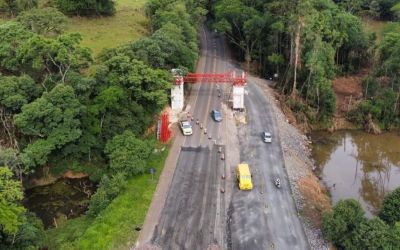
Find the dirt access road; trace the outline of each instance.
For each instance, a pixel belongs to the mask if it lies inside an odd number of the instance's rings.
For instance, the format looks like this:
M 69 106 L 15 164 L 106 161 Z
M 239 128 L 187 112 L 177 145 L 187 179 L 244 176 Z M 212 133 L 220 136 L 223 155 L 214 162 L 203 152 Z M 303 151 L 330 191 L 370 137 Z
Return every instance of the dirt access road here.
M 175 142 L 182 146 L 177 155 L 177 162 L 167 190 L 164 190 L 164 203 L 151 206 L 149 213 L 158 214 L 151 210 L 161 210 L 157 217 L 147 218 L 140 239 L 139 249 L 144 246 L 162 249 L 310 249 L 302 227 L 298 218 L 284 166 L 281 146 L 278 135 L 275 118 L 262 90 L 255 83 L 249 82 L 246 88 L 248 92 L 245 103 L 247 109 L 248 123 L 237 128 L 231 111 L 225 105 L 229 97 L 229 85 L 221 86 L 205 83 L 193 85 L 186 109 L 207 128 L 207 134 L 194 124 L 194 134 L 186 138 L 178 134 Z M 203 29 L 202 38 L 202 55 L 197 72 L 225 72 L 236 67 L 230 60 L 224 40 L 208 31 Z M 255 189 L 250 192 L 238 191 L 234 176 L 235 166 L 240 162 L 249 162 L 253 175 Z M 224 121 L 220 124 L 211 120 L 210 110 L 214 108 L 224 110 Z M 274 141 L 270 144 L 264 144 L 261 140 L 261 133 L 264 129 L 272 132 Z M 221 161 L 214 142 L 224 146 L 227 161 Z M 273 184 L 273 179 L 278 176 L 282 181 L 282 188 L 278 190 Z M 221 88 L 224 94 L 220 99 L 217 88 Z M 226 193 L 220 193 L 221 187 Z

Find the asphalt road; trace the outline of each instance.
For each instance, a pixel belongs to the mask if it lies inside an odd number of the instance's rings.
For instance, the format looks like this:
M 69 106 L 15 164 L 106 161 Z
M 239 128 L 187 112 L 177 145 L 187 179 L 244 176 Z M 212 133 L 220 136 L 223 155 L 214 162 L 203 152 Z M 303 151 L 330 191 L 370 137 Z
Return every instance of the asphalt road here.
M 249 82 L 247 86 L 248 94 L 245 99 L 245 104 L 247 111 L 247 124 L 240 127 L 239 136 L 242 162 L 247 162 L 251 167 L 255 189 L 250 192 L 244 192 L 234 189 L 229 213 L 232 219 L 231 234 L 232 249 L 310 249 L 309 245 L 297 213 L 294 201 L 291 195 L 290 184 L 285 170 L 281 145 L 275 118 L 263 92 L 255 83 Z M 273 133 L 272 143 L 263 143 L 261 135 L 264 130 Z M 282 182 L 280 190 L 274 185 L 274 181 L 278 176 Z
M 184 147 L 181 152 L 177 167 L 174 174 L 174 178 L 170 188 L 160 222 L 156 228 L 153 238 L 153 242 L 165 249 L 206 249 L 211 245 L 222 245 L 224 240 L 222 234 L 224 221 L 222 216 L 219 216 L 221 210 L 224 211 L 223 206 L 224 202 L 222 198 L 219 194 L 219 177 L 224 170 L 224 162 L 220 160 L 216 149 L 206 147 Z
M 221 177 L 225 172 L 225 164 L 221 159 L 214 141 L 218 139 L 221 124 L 212 120 L 210 113 L 211 109 L 220 109 L 222 98 L 218 97 L 217 85 L 208 83 L 194 84 L 186 108 L 195 119 L 193 123 L 193 135 L 185 137 L 180 153 L 174 175 L 159 222 L 153 234 L 152 243 L 158 245 L 163 249 L 206 249 L 212 246 L 224 246 L 226 239 L 225 196 L 221 194 L 220 190 L 225 188 L 225 182 Z M 219 63 L 224 50 L 223 45 L 207 30 L 203 30 L 202 41 L 202 62 L 198 67 L 197 72 L 218 72 L 222 64 Z M 194 123 L 196 119 L 203 125 L 203 129 Z M 217 57 L 217 51 L 222 52 Z M 203 133 L 206 128 L 208 133 Z
M 224 96 L 218 97 L 217 85 L 206 83 L 193 85 L 186 109 L 194 118 L 199 120 L 207 130 L 207 135 L 194 123 L 194 135 L 185 137 L 166 202 L 162 211 L 160 220 L 153 234 L 152 243 L 158 245 L 163 249 L 206 249 L 213 245 L 225 249 L 310 249 L 296 210 L 284 166 L 283 156 L 274 116 L 263 92 L 255 83 L 249 82 L 246 88 L 245 104 L 247 111 L 247 124 L 239 127 L 240 161 L 249 163 L 253 176 L 254 188 L 251 192 L 239 190 L 232 179 L 229 184 L 220 177 L 231 170 L 219 158 L 213 141 L 221 142 L 222 125 L 211 120 L 210 111 L 214 108 L 221 109 L 221 102 L 228 99 L 229 85 L 221 85 Z M 202 59 L 198 67 L 197 72 L 225 72 L 235 67 L 230 61 L 223 39 L 204 29 L 202 36 Z M 265 129 L 273 134 L 273 143 L 265 144 L 261 139 L 261 134 Z M 234 185 L 232 196 L 221 194 L 220 189 L 225 189 L 226 185 Z M 272 181 L 277 177 L 281 178 L 282 187 L 278 190 Z M 230 204 L 228 208 L 225 204 Z

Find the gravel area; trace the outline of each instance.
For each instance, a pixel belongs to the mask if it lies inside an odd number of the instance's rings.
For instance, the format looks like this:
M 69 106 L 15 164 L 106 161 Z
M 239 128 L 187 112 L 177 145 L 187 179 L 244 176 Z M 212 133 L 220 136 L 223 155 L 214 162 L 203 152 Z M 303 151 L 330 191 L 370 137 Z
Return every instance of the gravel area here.
M 277 124 L 278 124 L 285 163 L 286 168 L 289 178 L 293 195 L 298 211 L 301 211 L 304 205 L 304 199 L 299 190 L 298 181 L 302 178 L 309 176 L 315 168 L 311 155 L 311 152 L 309 148 L 310 140 L 295 127 L 289 123 L 285 115 L 280 108 L 279 102 L 275 97 L 273 91 L 269 86 L 269 82 L 263 79 L 253 77 L 249 77 L 254 81 L 263 89 L 275 112 Z M 320 250 L 321 249 L 329 249 L 328 244 L 323 238 L 320 229 L 313 227 L 307 218 L 300 216 L 302 222 L 309 242 L 312 249 Z

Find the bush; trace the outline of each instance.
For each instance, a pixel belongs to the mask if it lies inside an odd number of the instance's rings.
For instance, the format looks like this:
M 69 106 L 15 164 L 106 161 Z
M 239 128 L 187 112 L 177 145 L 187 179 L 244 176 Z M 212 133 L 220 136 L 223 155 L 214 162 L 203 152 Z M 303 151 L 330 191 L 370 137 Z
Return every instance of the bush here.
M 18 13 L 22 11 L 24 11 L 37 7 L 38 3 L 38 0 L 2 0 L 4 1 L 0 1 L 0 12 L 2 9 L 2 7 L 9 12 L 11 16 L 15 16 Z
M 125 131 L 123 134 L 115 136 L 112 140 L 108 141 L 104 152 L 108 155 L 110 162 L 109 166 L 110 170 L 114 173 L 118 173 L 123 172 L 131 176 L 145 172 L 146 162 L 151 152 L 151 148 L 148 143 L 136 138 L 134 134 L 130 131 Z
M 361 206 L 357 201 L 352 199 L 340 201 L 335 205 L 332 212 L 327 213 L 323 215 L 322 222 L 322 231 L 325 237 L 336 245 L 341 247 L 345 247 L 347 245 L 351 245 L 351 240 L 353 231 L 362 223 L 366 220 L 364 217 L 364 212 Z
M 127 183 L 125 175 L 122 173 L 118 173 L 110 177 L 104 175 L 96 192 L 91 198 L 89 205 L 88 215 L 94 217 L 96 216 L 110 204 L 114 198 L 126 188 Z
M 368 219 L 364 217 L 364 212 L 359 203 L 352 199 L 340 201 L 335 205 L 332 212 L 325 213 L 323 216 L 322 227 L 322 232 L 327 239 L 333 242 L 338 249 L 361 249 L 365 250 L 386 249 L 399 249 L 400 245 L 400 222 L 391 227 L 379 218 Z M 388 200 L 397 200 L 397 203 L 391 203 L 389 210 L 393 211 L 399 206 L 399 202 L 400 187 L 396 194 Z M 389 196 L 384 199 L 388 199 Z
M 110 0 L 56 0 L 56 4 L 58 8 L 62 12 L 67 15 L 83 15 L 87 16 L 100 15 L 104 15 L 109 16 L 115 14 L 115 6 L 114 1 Z
M 366 122 L 369 114 L 371 114 L 373 120 L 379 122 L 382 128 L 389 128 L 393 125 L 399 125 L 399 119 L 396 113 L 396 93 L 389 88 L 386 88 L 380 91 L 382 92 L 374 98 L 370 100 L 366 100 L 362 101 L 356 110 L 350 112 L 349 117 L 353 122 L 357 123 L 362 124 Z
M 384 200 L 382 206 L 380 210 L 379 217 L 383 220 L 387 222 L 388 224 L 393 225 L 397 222 L 400 222 L 400 188 L 397 188 L 384 198 Z
M 389 226 L 384 223 L 383 221 L 378 218 L 373 218 L 373 219 L 362 221 L 357 227 L 351 235 L 351 239 L 345 242 L 345 249 L 361 249 L 365 250 L 372 249 L 370 250 L 381 249 L 391 249 L 389 240 L 388 242 L 389 236 Z

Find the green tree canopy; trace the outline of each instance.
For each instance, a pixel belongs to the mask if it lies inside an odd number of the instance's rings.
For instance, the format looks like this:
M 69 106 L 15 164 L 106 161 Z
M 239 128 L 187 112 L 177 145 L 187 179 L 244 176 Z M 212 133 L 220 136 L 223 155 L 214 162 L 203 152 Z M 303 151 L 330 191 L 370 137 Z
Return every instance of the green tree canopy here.
M 42 72 L 44 71 L 50 74 L 54 73 L 59 75 L 61 81 L 64 82 L 68 72 L 73 70 L 78 71 L 88 67 L 90 62 L 92 61 L 90 49 L 79 46 L 81 39 L 81 34 L 73 33 L 71 34 L 61 35 L 55 39 L 47 38 L 40 36 L 34 36 L 21 46 L 18 52 L 18 57 L 23 63 L 28 64 L 34 69 Z
M 322 229 L 324 236 L 338 246 L 344 247 L 351 242 L 351 235 L 353 232 L 360 224 L 365 222 L 364 212 L 360 204 L 356 201 L 352 199 L 339 201 L 334 207 L 332 212 L 329 212 L 323 215 L 322 222 Z
M 15 115 L 15 124 L 21 133 L 29 137 L 34 140 L 23 150 L 21 158 L 25 166 L 32 168 L 46 163 L 51 152 L 56 149 L 59 149 L 66 144 L 76 140 L 80 137 L 81 132 L 79 116 L 82 109 L 81 105 L 75 96 L 74 91 L 70 86 L 59 84 L 49 92 L 43 94 L 43 96 L 30 103 L 23 106 L 21 113 Z
M 249 64 L 251 60 L 252 51 L 260 40 L 265 24 L 263 17 L 259 15 L 255 9 L 246 5 L 242 0 L 220 0 L 215 4 L 214 11 L 216 21 L 214 27 L 217 31 L 228 36 L 230 42 L 240 49 L 244 54 L 245 61 Z
M 12 76 L 8 77 L 0 76 L 0 106 L 10 113 L 16 113 L 20 111 L 22 106 L 31 102 L 41 94 L 42 90 L 40 86 L 36 84 L 32 78 L 26 75 L 19 76 L 21 77 Z
M 105 66 L 98 68 L 96 77 L 100 87 L 96 92 L 98 92 L 90 106 L 88 108 L 90 117 L 92 117 L 87 125 L 92 133 L 101 137 L 107 140 L 118 134 L 123 133 L 127 128 L 138 135 L 144 132 L 145 128 L 153 121 L 154 117 L 168 102 L 168 91 L 172 81 L 170 73 L 166 71 L 157 69 L 153 69 L 142 62 L 132 59 L 127 56 L 117 55 L 104 62 Z M 131 118 L 136 116 L 136 120 Z
M 22 11 L 24 11 L 37 7 L 38 3 L 38 0 L 4 0 L 0 1 L 0 8 L 2 3 L 6 8 L 10 15 L 13 17 L 19 12 Z
M 129 175 L 134 175 L 139 174 L 144 172 L 146 167 L 146 161 L 151 153 L 151 149 L 150 144 L 146 142 L 136 138 L 132 132 L 127 130 L 123 134 L 115 136 L 112 140 L 108 141 L 105 148 L 105 152 L 109 159 L 109 166 L 110 170 L 114 173 L 119 173 L 121 172 L 126 173 Z
M 35 34 L 27 30 L 20 24 L 15 22 L 10 21 L 0 25 L 0 72 L 7 72 L 18 73 L 21 68 L 21 64 L 17 56 L 17 51 L 22 44 L 23 44 Z
M 356 229 L 352 232 L 351 239 L 345 242 L 345 249 L 362 249 L 366 250 L 385 249 L 393 249 L 389 240 L 389 226 L 384 223 L 383 221 L 378 218 L 374 218 L 372 219 L 363 221 L 358 225 Z
M 27 11 L 23 12 L 17 16 L 16 21 L 20 23 L 27 29 L 39 34 L 47 35 L 58 34 L 62 33 L 64 31 L 67 20 L 66 16 L 65 16 L 60 12 L 57 9 L 48 7 L 49 8 L 34 9 Z
M 88 16 L 101 15 L 105 15 L 107 16 L 115 14 L 115 2 L 111 0 L 55 0 L 57 7 L 64 13 L 68 15 L 84 15 Z
M 20 205 L 16 203 L 23 199 L 23 196 L 21 183 L 13 179 L 13 174 L 9 168 L 5 167 L 0 167 L 0 231 L 9 234 L 15 234 L 19 229 L 23 222 L 22 220 L 22 216 L 26 210 Z
M 391 225 L 393 225 L 397 222 L 400 222 L 400 188 L 397 188 L 385 197 L 380 210 L 379 217 Z

